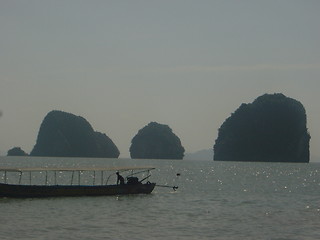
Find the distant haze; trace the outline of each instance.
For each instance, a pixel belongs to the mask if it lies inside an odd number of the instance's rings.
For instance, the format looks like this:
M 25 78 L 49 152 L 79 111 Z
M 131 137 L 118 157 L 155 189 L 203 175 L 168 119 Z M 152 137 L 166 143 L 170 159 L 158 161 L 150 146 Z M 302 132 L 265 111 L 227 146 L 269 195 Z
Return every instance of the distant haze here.
M 264 93 L 282 93 L 301 102 L 306 109 L 311 137 L 310 152 L 312 156 L 320 156 L 320 107 L 320 52 L 319 43 L 320 1 L 273 0 L 267 1 L 210 1 L 206 0 L 120 1 L 90 1 L 76 0 L 60 1 L 38 0 L 0 1 L 0 116 L 0 154 L 4 156 L 11 147 L 19 146 L 28 153 L 33 149 L 42 120 L 50 110 L 62 110 L 86 118 L 95 130 L 107 134 L 121 151 L 120 157 L 128 157 L 131 140 L 137 132 L 151 121 L 169 125 L 179 138 L 187 153 L 212 148 L 220 126 L 243 102 L 248 103 Z
M 213 160 L 213 149 L 203 149 L 205 150 L 201 150 L 193 153 L 186 153 L 184 159 L 187 160 L 204 160 L 208 161 L 209 160 Z

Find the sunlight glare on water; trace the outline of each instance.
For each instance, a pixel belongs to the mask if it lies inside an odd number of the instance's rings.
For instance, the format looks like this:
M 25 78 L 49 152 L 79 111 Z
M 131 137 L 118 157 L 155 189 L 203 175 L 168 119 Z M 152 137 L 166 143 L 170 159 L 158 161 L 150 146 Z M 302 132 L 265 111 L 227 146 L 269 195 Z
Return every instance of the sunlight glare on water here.
M 0 236 L 1 240 L 22 239 L 180 239 L 315 239 L 320 239 L 319 223 L 320 219 L 320 164 L 243 163 L 229 162 L 198 161 L 101 159 L 48 159 L 30 158 L 26 159 L 1 157 L 0 162 L 2 166 L 86 166 L 90 165 L 101 166 L 156 166 L 150 180 L 162 185 L 179 186 L 176 192 L 171 188 L 156 187 L 152 194 L 146 195 L 113 196 L 105 197 L 75 197 L 36 199 L 12 199 L 4 198 L 0 199 L 1 214 L 0 223 Z

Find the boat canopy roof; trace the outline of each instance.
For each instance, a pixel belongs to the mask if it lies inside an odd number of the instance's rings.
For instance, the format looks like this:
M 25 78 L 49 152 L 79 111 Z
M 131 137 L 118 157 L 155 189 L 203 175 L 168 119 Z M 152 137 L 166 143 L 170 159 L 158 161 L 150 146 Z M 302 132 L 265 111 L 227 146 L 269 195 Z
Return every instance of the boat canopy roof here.
M 29 167 L 24 168 L 2 167 L 0 167 L 0 171 L 17 172 L 33 172 L 52 171 L 119 171 L 121 172 L 133 170 L 152 170 L 156 168 L 152 167 L 138 166 L 134 166 L 132 167 L 65 167 L 61 168 L 55 167 L 47 167 L 27 168 Z

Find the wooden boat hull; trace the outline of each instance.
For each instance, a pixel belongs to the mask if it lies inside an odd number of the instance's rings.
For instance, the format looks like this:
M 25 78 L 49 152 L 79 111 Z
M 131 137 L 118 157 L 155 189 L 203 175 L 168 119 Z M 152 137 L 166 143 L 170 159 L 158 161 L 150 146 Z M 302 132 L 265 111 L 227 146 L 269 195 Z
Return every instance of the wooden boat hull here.
M 76 196 L 101 196 L 114 195 L 137 194 L 148 194 L 152 192 L 155 186 L 155 183 L 138 184 L 132 185 L 127 184 L 123 185 L 107 185 L 87 186 L 79 185 L 81 186 L 73 185 L 54 185 L 50 186 L 42 185 L 20 185 L 8 184 L 0 183 L 0 197 L 25 198 L 50 197 Z

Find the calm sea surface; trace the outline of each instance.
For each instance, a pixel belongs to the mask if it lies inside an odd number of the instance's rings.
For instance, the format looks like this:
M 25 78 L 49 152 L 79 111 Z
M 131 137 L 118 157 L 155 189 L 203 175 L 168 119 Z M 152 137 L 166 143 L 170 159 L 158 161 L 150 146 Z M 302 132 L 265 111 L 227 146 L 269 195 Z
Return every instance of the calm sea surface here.
M 15 239 L 135 239 L 296 239 L 320 239 L 320 164 L 243 163 L 233 162 L 152 160 L 62 158 L 17 158 L 0 157 L 0 166 L 29 167 L 54 166 L 152 166 L 156 167 L 150 180 L 159 184 L 176 185 L 180 187 L 177 191 L 167 188 L 158 187 L 149 195 L 94 197 L 72 197 L 37 199 L 16 199 L 0 198 L 0 240 Z M 0 172 L 0 178 L 2 182 L 4 176 Z

